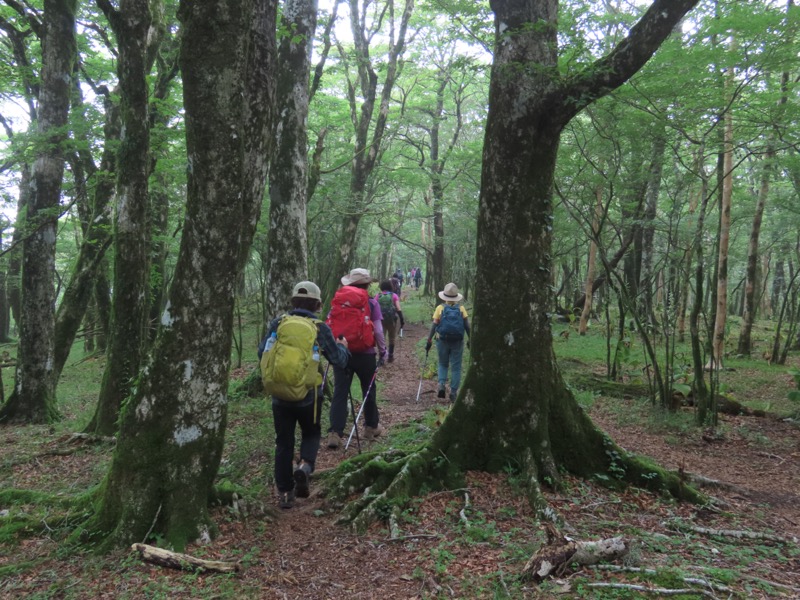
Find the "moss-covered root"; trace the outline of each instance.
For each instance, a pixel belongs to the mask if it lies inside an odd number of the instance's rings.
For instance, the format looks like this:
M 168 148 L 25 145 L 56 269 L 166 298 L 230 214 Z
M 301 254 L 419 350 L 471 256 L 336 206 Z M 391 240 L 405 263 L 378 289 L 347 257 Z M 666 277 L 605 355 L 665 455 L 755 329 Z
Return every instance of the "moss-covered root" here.
M 373 455 L 367 459 L 347 463 L 337 471 L 340 479 L 330 486 L 329 492 L 332 499 L 344 500 L 363 490 L 360 496 L 346 504 L 339 522 L 348 523 L 357 531 L 364 531 L 372 522 L 388 519 L 395 507 L 404 505 L 425 486 L 431 489 L 440 489 L 455 477 L 445 459 L 436 459 L 430 449 L 424 448 L 409 455 Z
M 599 478 L 600 482 L 612 487 L 617 487 L 628 484 L 643 488 L 659 494 L 668 494 L 680 501 L 687 501 L 699 504 L 707 503 L 708 499 L 692 487 L 686 484 L 681 474 L 668 471 L 655 463 L 642 457 L 631 454 L 618 446 L 609 438 L 604 436 L 602 440 L 607 461 L 605 469 L 607 475 Z

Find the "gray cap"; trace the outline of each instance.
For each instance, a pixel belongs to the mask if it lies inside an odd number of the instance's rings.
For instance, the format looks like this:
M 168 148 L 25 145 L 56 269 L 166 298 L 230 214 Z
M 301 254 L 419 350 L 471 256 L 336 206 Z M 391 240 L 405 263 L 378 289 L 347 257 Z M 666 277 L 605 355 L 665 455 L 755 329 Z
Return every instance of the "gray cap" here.
M 314 283 L 310 281 L 301 281 L 294 286 L 292 293 L 292 298 L 312 298 L 321 301 L 321 293 L 319 287 Z

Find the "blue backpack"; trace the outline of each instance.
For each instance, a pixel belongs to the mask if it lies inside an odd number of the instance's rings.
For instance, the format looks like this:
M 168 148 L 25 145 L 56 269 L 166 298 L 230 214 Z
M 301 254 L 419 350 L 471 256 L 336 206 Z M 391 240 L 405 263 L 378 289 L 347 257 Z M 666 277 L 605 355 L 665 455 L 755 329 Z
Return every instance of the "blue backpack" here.
M 436 330 L 439 335 L 440 339 L 449 340 L 459 340 L 463 339 L 465 329 L 464 320 L 460 308 L 457 304 L 454 305 L 444 304 L 441 318 Z

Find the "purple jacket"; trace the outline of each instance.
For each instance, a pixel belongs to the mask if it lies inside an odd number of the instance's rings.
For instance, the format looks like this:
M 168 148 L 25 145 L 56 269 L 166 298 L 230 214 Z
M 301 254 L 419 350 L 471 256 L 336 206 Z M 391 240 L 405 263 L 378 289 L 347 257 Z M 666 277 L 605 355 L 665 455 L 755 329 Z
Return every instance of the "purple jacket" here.
M 379 303 L 375 298 L 369 297 L 370 317 L 373 323 L 374 335 L 378 351 L 379 357 L 385 357 L 387 354 L 385 339 L 382 324 L 382 320 L 383 318 Z M 363 353 L 368 354 L 375 354 L 376 351 L 374 346 Z

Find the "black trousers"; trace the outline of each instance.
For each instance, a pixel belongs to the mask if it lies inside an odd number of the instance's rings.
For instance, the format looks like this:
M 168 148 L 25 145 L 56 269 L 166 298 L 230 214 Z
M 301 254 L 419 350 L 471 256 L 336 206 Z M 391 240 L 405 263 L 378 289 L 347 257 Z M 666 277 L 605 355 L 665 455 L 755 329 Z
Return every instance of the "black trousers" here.
M 276 486 L 279 492 L 286 492 L 294 489 L 294 461 L 295 427 L 299 424 L 301 432 L 300 459 L 308 463 L 313 471 L 320 444 L 321 434 L 320 416 L 321 412 L 322 397 L 319 393 L 316 402 L 300 405 L 273 401 L 272 407 L 274 424 L 276 436 L 275 465 L 275 476 Z

